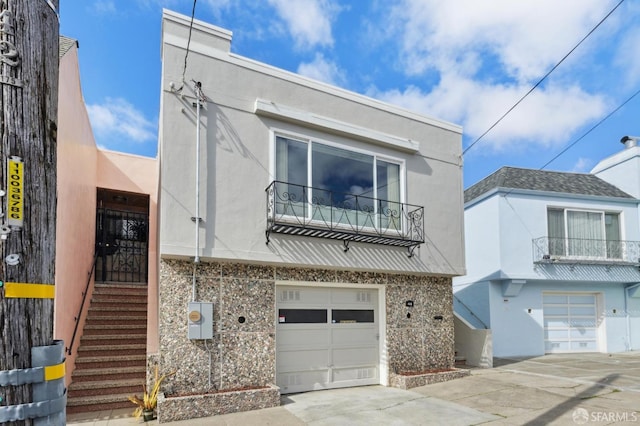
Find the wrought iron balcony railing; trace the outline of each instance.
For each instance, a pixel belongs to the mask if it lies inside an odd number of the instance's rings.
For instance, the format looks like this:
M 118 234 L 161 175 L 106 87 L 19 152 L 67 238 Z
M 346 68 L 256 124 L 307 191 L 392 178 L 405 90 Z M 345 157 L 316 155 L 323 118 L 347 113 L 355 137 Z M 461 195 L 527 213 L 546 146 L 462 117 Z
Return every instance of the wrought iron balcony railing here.
M 279 233 L 342 240 L 346 252 L 351 241 L 396 246 L 407 247 L 411 258 L 416 247 L 424 242 L 424 207 L 352 194 L 336 192 L 274 180 L 266 189 L 267 205 L 267 225 L 266 236 L 268 245 L 271 233 Z
M 533 254 L 535 263 L 560 262 L 602 264 L 629 264 L 638 265 L 640 262 L 640 241 L 619 241 L 569 238 L 539 237 L 533 240 Z

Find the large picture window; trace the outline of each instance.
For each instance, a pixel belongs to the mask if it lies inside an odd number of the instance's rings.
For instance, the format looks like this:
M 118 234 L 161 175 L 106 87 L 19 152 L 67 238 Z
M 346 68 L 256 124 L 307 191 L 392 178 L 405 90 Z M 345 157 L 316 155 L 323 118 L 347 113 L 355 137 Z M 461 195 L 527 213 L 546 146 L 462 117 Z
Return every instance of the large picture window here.
M 277 206 L 278 213 L 338 224 L 347 224 L 361 228 L 370 227 L 378 229 L 401 231 L 400 211 L 402 199 L 401 184 L 401 164 L 386 158 L 380 158 L 374 154 L 351 150 L 320 142 L 276 136 L 275 159 L 275 174 L 279 186 L 278 191 L 287 193 L 287 202 Z
M 619 259 L 623 256 L 620 241 L 620 222 L 618 213 L 609 212 L 587 211 L 553 208 L 549 208 L 548 215 L 549 255 L 560 256 Z

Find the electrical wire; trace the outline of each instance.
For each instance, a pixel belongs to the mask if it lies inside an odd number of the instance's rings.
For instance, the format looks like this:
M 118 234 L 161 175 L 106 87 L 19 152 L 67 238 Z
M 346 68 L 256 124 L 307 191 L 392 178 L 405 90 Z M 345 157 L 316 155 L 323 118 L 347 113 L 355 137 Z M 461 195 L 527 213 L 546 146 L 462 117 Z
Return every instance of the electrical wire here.
M 556 64 L 526 93 L 512 106 L 494 123 L 483 133 L 463 151 L 462 155 L 464 155 L 495 127 L 530 94 L 557 68 L 594 32 L 625 0 L 620 0 L 618 4 L 594 27 Z
M 592 127 L 586 132 L 566 147 L 540 168 L 539 170 L 543 170 L 550 164 L 575 145 L 613 115 L 622 108 L 639 94 L 640 94 L 640 89 L 631 96 Z
M 184 63 L 182 75 L 182 86 L 176 91 L 180 91 L 184 87 L 186 70 L 187 66 L 187 62 L 190 46 L 191 37 L 192 33 L 194 19 L 197 0 L 194 0 L 192 9 L 191 20 L 189 30 L 187 45 L 184 59 Z
M 44 0 L 47 4 L 53 11 L 59 23 L 60 20 L 60 17 L 59 12 L 55 5 L 53 4 L 51 0 Z
M 541 167 L 537 170 L 541 171 L 579 142 L 612 116 L 638 95 L 640 94 L 640 89 L 628 98 L 621 104 L 613 110 L 588 130 L 574 141 L 568 145 Z M 504 193 L 504 197 L 506 197 L 512 193 L 516 189 L 513 188 Z

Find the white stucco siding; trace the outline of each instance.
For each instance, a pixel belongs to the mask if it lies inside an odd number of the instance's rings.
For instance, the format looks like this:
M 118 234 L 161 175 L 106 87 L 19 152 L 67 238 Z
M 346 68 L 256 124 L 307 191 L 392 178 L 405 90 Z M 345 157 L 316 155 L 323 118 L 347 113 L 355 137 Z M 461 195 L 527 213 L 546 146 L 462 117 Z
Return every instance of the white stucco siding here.
M 628 297 L 627 300 L 628 306 L 627 304 L 628 323 L 630 331 L 630 350 L 640 350 L 640 297 L 635 297 Z
M 493 356 L 498 357 L 521 356 L 538 356 L 544 354 L 544 334 L 541 292 L 540 288 L 534 285 L 528 285 L 522 289 L 518 297 L 512 298 L 505 298 L 502 294 L 502 284 L 498 282 L 492 282 L 489 287 L 491 302 L 491 326 L 493 338 Z M 527 310 L 532 309 L 530 314 Z
M 500 198 L 500 269 L 505 277 L 534 278 L 540 276 L 535 269 L 533 254 L 533 239 L 548 236 L 547 219 L 547 209 L 552 207 L 581 210 L 607 212 L 619 212 L 621 220 L 621 240 L 639 241 L 640 230 L 637 218 L 637 204 L 609 199 L 583 199 L 573 198 L 512 193 Z M 467 268 L 471 271 L 472 264 L 471 262 Z
M 593 169 L 591 173 L 608 182 L 618 187 L 622 190 L 635 197 L 640 198 L 640 147 L 636 146 L 623 150 L 599 162 Z
M 491 328 L 490 303 L 490 291 L 491 281 L 476 282 L 471 285 L 454 283 L 453 287 L 454 295 L 454 302 L 453 304 L 455 312 L 463 318 L 474 327 L 480 329 L 487 328 Z
M 546 282 L 527 282 L 517 297 L 503 297 L 501 283 L 495 282 L 491 284 L 491 327 L 493 334 L 493 349 L 495 357 L 526 356 L 537 356 L 545 354 L 544 329 L 543 294 L 553 293 L 583 295 L 596 295 L 597 305 L 597 328 L 599 351 L 613 353 L 627 350 L 627 337 L 637 338 L 637 328 L 628 335 L 627 322 L 622 285 L 618 283 L 588 283 L 584 282 L 566 283 L 562 287 L 552 281 Z
M 500 268 L 500 224 L 499 197 L 494 196 L 466 210 L 464 219 L 465 235 L 465 244 L 467 275 L 462 277 L 454 278 L 454 292 L 464 287 L 465 284 L 482 280 L 498 272 Z
M 218 41 L 208 43 L 204 34 L 195 27 L 199 42 L 190 52 L 184 79 L 200 81 L 207 100 L 202 109 L 201 127 L 200 216 L 203 220 L 200 232 L 200 256 L 208 258 L 284 263 L 305 266 L 344 267 L 367 270 L 408 271 L 452 275 L 464 273 L 462 222 L 461 129 L 456 126 L 410 113 L 349 92 L 319 83 L 236 56 L 216 47 L 225 43 Z M 410 260 L 406 249 L 354 243 L 348 253 L 342 253 L 342 242 L 331 240 L 277 236 L 266 246 L 266 188 L 273 179 L 273 131 L 291 132 L 328 141 L 347 147 L 395 158 L 403 162 L 407 203 L 424 206 L 426 240 Z M 193 256 L 195 252 L 195 197 L 196 125 L 192 83 L 187 83 L 179 94 L 175 89 L 181 86 L 185 51 L 181 44 L 184 31 L 175 21 L 184 21 L 172 15 L 165 17 L 163 50 L 161 163 L 162 171 L 161 189 L 162 195 L 161 254 L 167 256 Z M 417 152 L 339 130 L 325 128 L 284 117 L 272 117 L 254 112 L 257 98 L 309 115 L 346 124 L 379 135 L 385 135 L 417 145 Z M 208 37 L 216 40 L 221 36 L 213 31 Z

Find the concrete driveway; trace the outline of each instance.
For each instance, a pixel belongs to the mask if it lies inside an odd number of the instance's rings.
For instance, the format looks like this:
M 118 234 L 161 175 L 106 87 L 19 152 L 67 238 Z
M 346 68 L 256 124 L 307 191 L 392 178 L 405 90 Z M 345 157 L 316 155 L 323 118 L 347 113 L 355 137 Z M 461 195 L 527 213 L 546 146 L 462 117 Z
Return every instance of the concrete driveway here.
M 173 425 L 318 425 L 532 425 L 621 425 L 640 424 L 640 352 L 620 354 L 549 355 L 526 359 L 495 359 L 493 369 L 473 369 L 470 376 L 452 381 L 415 388 L 409 391 L 379 386 L 372 386 L 303 393 L 282 396 L 282 406 L 263 410 L 169 423 Z M 85 425 L 113 426 L 138 424 L 136 420 L 128 417 L 130 409 L 68 418 L 68 425 Z
M 414 389 L 418 393 L 452 402 L 487 413 L 498 415 L 501 419 L 488 422 L 488 424 L 521 425 L 560 425 L 595 424 L 605 425 L 618 424 L 640 424 L 640 352 L 632 352 L 621 354 L 548 355 L 527 359 L 494 359 L 494 369 L 474 369 L 469 377 L 457 381 L 431 385 Z

